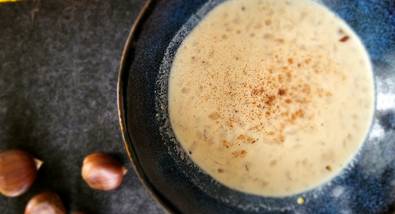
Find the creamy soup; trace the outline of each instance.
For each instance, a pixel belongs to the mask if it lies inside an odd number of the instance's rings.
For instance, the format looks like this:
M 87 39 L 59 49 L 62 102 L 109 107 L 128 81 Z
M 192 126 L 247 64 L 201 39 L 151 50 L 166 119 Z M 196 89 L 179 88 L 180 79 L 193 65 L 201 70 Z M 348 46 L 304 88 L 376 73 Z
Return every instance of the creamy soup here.
M 193 160 L 200 168 L 219 182 L 233 189 L 253 194 L 278 197 L 299 193 L 321 185 L 337 175 L 351 160 L 359 150 L 369 129 L 374 108 L 374 87 L 370 60 L 359 38 L 344 22 L 323 6 L 308 0 L 229 0 L 215 7 L 194 29 L 179 47 L 172 66 L 169 83 L 169 113 L 172 127 L 177 139 Z

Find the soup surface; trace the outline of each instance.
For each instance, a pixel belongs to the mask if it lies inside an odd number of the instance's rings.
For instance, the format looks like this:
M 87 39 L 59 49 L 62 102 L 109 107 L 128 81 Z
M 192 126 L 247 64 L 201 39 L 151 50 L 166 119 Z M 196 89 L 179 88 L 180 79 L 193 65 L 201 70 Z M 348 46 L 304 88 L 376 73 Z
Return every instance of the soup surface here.
M 228 0 L 215 7 L 194 29 L 183 42 L 178 50 L 171 69 L 169 87 L 169 113 L 171 124 L 177 139 L 193 160 L 200 168 L 219 182 L 233 189 L 254 194 L 274 197 L 291 195 L 311 189 L 325 183 L 338 174 L 351 160 L 359 150 L 370 127 L 374 106 L 374 87 L 370 60 L 359 38 L 344 22 L 323 6 L 308 0 L 287 1 L 283 0 Z

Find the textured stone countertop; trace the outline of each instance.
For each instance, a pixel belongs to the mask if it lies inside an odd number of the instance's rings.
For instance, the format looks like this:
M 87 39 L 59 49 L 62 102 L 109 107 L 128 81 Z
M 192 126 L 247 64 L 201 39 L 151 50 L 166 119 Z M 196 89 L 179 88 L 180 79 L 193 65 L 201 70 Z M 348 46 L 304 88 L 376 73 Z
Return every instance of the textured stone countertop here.
M 79 210 L 91 214 L 162 213 L 161 208 L 150 198 L 133 171 L 122 146 L 117 117 L 116 95 L 117 69 L 122 49 L 132 23 L 144 0 L 23 0 L 18 3 L 0 4 L 0 149 L 19 148 L 27 150 L 45 162 L 33 187 L 27 194 L 17 198 L 6 198 L 0 195 L 0 214 L 22 214 L 25 206 L 31 196 L 45 190 L 52 190 L 59 194 L 70 211 Z M 80 168 L 84 156 L 94 151 L 103 151 L 112 153 L 126 164 L 130 170 L 121 188 L 113 192 L 100 192 L 89 189 L 81 179 Z

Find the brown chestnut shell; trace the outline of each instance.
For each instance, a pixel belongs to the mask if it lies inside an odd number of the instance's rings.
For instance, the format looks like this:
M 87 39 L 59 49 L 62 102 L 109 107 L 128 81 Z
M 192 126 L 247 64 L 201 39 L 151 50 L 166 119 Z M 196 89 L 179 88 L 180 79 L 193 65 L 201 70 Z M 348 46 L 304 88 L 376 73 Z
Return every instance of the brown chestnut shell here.
M 32 155 L 24 151 L 18 150 L 9 150 L 0 152 L 0 193 L 6 196 L 11 197 L 16 197 L 21 195 L 27 191 L 31 187 L 35 180 L 37 176 L 37 171 L 40 166 L 42 162 L 34 159 Z
M 41 213 L 50 214 L 66 214 L 66 210 L 61 199 L 60 198 L 56 193 L 48 192 L 44 192 L 39 194 L 38 194 L 31 198 L 26 207 L 25 210 L 24 214 L 43 214 Z
M 122 184 L 123 178 L 127 170 L 119 162 L 109 155 L 99 152 L 88 155 L 84 160 L 82 168 L 82 176 L 86 183 L 92 188 L 97 190 L 108 191 L 116 189 Z

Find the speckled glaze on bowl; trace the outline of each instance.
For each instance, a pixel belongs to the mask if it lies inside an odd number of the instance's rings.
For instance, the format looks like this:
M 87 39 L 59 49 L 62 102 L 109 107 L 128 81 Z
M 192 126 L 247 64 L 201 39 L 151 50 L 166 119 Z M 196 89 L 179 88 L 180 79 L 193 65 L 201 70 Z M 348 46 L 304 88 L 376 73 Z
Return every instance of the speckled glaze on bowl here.
M 122 57 L 119 76 L 118 97 L 120 123 L 126 149 L 140 178 L 160 204 L 172 213 L 337 213 L 381 213 L 390 212 L 391 206 L 395 201 L 395 0 L 323 0 L 317 2 L 328 7 L 347 22 L 362 39 L 368 51 L 373 64 L 376 84 L 376 112 L 370 132 L 360 152 L 343 172 L 329 182 L 315 189 L 297 195 L 281 198 L 261 197 L 232 190 L 220 184 L 201 171 L 186 155 L 175 138 L 170 126 L 167 113 L 167 88 L 168 76 L 173 58 L 182 40 L 211 9 L 224 0 L 148 0 L 131 31 Z M 304 198 L 304 204 L 297 204 L 298 198 Z

